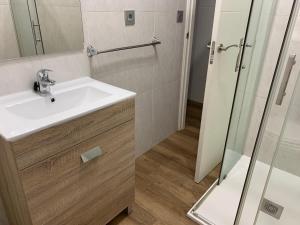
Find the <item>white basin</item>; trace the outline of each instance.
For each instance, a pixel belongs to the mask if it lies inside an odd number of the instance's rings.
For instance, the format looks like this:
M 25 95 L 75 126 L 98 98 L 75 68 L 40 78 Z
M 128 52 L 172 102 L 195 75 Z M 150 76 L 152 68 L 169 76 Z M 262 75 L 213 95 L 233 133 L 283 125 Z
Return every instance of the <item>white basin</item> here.
M 66 121 L 109 106 L 116 103 L 135 96 L 135 93 L 112 86 L 92 79 L 88 77 L 58 84 L 52 87 L 52 93 L 55 98 L 55 102 L 51 102 L 49 97 L 41 97 L 32 91 L 28 91 L 6 96 L 0 97 L 0 135 L 5 139 L 9 141 L 14 141 L 41 130 Z

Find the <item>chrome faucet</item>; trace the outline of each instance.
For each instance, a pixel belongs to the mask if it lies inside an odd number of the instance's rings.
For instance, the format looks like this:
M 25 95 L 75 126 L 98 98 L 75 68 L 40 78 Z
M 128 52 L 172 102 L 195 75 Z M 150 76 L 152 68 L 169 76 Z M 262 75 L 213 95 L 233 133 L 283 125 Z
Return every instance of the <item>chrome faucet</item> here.
M 52 72 L 52 70 L 46 69 L 42 69 L 38 71 L 36 75 L 36 81 L 34 82 L 34 86 L 33 88 L 35 92 L 41 96 L 45 97 L 49 96 L 52 103 L 53 102 L 55 101 L 55 98 L 52 96 L 50 87 L 54 85 L 55 85 L 56 82 L 55 81 L 50 79 L 49 76 L 49 72 Z

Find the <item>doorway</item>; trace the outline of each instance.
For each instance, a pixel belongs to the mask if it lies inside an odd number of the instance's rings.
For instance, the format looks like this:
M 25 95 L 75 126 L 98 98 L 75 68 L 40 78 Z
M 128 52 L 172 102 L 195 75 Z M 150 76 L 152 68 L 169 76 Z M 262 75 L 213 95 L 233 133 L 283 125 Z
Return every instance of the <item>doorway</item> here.
M 215 8 L 215 0 L 209 1 L 203 1 L 201 0 L 196 2 L 195 15 L 195 20 L 193 33 L 192 50 L 190 64 L 189 81 L 187 101 L 186 118 L 186 125 L 190 125 L 200 127 L 202 107 L 203 105 L 205 88 L 208 65 L 209 52 L 211 39 L 214 16 Z
M 248 54 L 247 59 L 243 61 L 245 49 L 253 50 L 256 41 L 248 42 L 245 41 L 251 12 L 253 7 L 253 1 L 249 0 L 243 2 L 236 0 L 233 1 L 225 0 L 213 2 L 210 6 L 206 1 L 197 1 L 190 0 L 187 8 L 186 27 L 190 29 L 186 31 L 187 37 L 184 48 L 184 55 L 182 75 L 179 114 L 179 129 L 183 129 L 186 125 L 186 121 L 201 120 L 200 132 L 195 177 L 195 181 L 199 182 L 222 161 L 227 134 L 229 124 L 232 118 L 236 119 L 236 123 L 237 129 L 239 124 L 239 115 L 232 117 L 233 103 L 235 99 L 238 85 L 238 81 L 247 82 L 247 76 L 242 74 L 248 74 L 252 58 L 252 54 Z M 202 114 L 200 112 L 197 119 L 190 112 L 190 107 L 196 105 L 203 105 Z M 242 105 L 243 99 L 243 94 L 239 97 Z M 254 10 L 260 12 L 260 8 Z

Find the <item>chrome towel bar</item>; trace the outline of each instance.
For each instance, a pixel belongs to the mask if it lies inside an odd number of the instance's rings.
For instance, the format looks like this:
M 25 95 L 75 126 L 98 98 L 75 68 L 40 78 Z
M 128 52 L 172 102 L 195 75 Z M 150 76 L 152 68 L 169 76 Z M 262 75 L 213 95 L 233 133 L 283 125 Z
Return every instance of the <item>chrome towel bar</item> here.
M 153 46 L 153 47 L 157 45 L 162 44 L 160 43 L 162 42 L 155 38 L 154 37 L 152 42 L 138 45 L 129 46 L 116 48 L 105 50 L 99 51 L 91 45 L 90 44 L 87 48 L 87 53 L 88 57 L 92 57 L 101 54 L 113 52 L 126 50 L 131 49 L 140 48 L 149 46 Z

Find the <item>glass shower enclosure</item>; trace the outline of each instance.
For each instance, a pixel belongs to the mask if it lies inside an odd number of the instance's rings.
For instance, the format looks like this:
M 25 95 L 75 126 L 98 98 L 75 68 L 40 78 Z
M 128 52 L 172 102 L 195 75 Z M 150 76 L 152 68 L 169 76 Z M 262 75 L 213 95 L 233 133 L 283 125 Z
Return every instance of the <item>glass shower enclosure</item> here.
M 203 224 L 226 225 L 298 225 L 300 220 L 300 161 L 300 82 L 298 78 L 300 70 L 300 33 L 299 0 L 253 0 L 243 52 L 242 62 L 240 68 L 226 141 L 220 176 L 216 185 L 209 189 L 205 196 L 197 202 L 188 214 L 190 218 Z
M 300 30 L 299 32 L 300 20 L 299 13 L 300 1 L 294 0 L 289 18 L 288 25 L 281 51 L 281 56 L 277 65 L 277 72 L 273 78 L 271 89 L 268 96 L 267 103 L 251 160 L 238 212 L 236 218 L 235 224 L 248 224 L 250 217 L 252 224 L 263 225 L 295 225 L 299 224 L 300 218 L 300 209 L 299 205 L 300 199 L 300 109 L 300 81 L 299 77 L 300 73 Z

